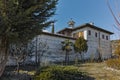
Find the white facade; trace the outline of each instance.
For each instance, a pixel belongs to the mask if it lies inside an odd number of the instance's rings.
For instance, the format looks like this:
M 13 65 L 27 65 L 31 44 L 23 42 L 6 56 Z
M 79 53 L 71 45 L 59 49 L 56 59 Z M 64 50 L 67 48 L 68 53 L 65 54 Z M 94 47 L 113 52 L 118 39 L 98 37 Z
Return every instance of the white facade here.
M 47 51 L 49 52 L 45 53 L 46 56 L 43 56 L 43 61 L 44 59 L 44 57 L 46 57 L 46 60 L 52 61 L 55 62 L 59 61 L 57 62 L 64 61 L 65 57 L 65 53 L 62 49 L 62 43 L 61 42 L 67 39 L 62 37 L 52 36 L 43 34 L 38 36 L 40 40 L 42 40 L 44 44 L 45 40 L 47 42 L 47 46 L 49 46 L 48 50 Z M 71 42 L 74 42 L 76 40 L 70 39 Z M 73 51 L 70 53 L 70 57 L 72 55 Z M 71 58 L 75 56 L 73 56 L 69 58 L 71 59 L 71 60 L 75 58 Z
M 41 50 L 45 48 L 42 48 L 42 46 L 39 46 L 40 41 L 41 42 L 44 44 L 45 43 L 47 45 L 46 52 L 43 53 L 42 60 L 43 63 L 50 62 L 63 62 L 65 59 L 65 53 L 62 49 L 62 45 L 61 42 L 67 39 L 68 39 L 72 42 L 74 43 L 76 39 L 74 36 L 75 33 L 82 32 L 83 36 L 85 39 L 86 41 L 87 39 L 88 48 L 87 52 L 83 54 L 84 59 L 98 59 L 101 55 L 102 59 L 106 59 L 111 57 L 112 53 L 111 48 L 110 35 L 113 34 L 112 32 L 99 28 L 91 24 L 87 24 L 89 23 L 83 25 L 70 29 L 66 28 L 58 32 L 58 34 L 54 34 L 46 32 L 44 32 L 40 35 L 33 39 L 33 41 L 36 41 L 37 38 L 37 42 L 38 50 L 41 49 Z M 70 53 L 70 60 L 73 61 L 75 60 L 76 54 L 73 49 Z M 35 56 L 33 56 L 30 60 L 33 61 L 35 61 Z M 78 55 L 79 60 L 80 59 L 80 55 Z M 68 37 L 67 35 L 68 33 Z M 34 55 L 34 53 L 32 54 Z
M 98 59 L 101 55 L 102 59 L 106 59 L 110 58 L 112 54 L 111 49 L 110 35 L 113 34 L 113 33 L 106 30 L 102 29 L 90 24 L 86 24 L 88 25 L 84 25 L 84 27 L 82 26 L 78 26 L 81 28 L 75 27 L 77 28 L 73 28 L 73 30 L 70 34 L 68 30 L 63 32 L 66 34 L 58 34 L 44 33 L 38 36 L 38 38 L 44 42 L 45 41 L 49 47 L 48 51 L 49 52 L 45 53 L 46 57 L 47 58 L 43 58 L 45 57 L 44 55 L 42 60 L 44 61 L 45 60 L 56 62 L 56 61 L 61 62 L 59 61 L 64 61 L 65 57 L 65 53 L 66 52 L 62 51 L 62 47 L 61 42 L 67 39 L 68 39 L 74 43 L 76 39 L 73 35 L 75 34 L 73 33 L 83 32 L 83 37 L 84 35 L 85 40 L 87 40 L 88 48 L 87 52 L 83 54 L 84 59 L 89 59 L 91 58 Z M 75 60 L 76 53 L 74 51 L 74 50 L 70 52 L 70 60 L 73 61 Z M 89 32 L 90 30 L 91 34 L 89 36 Z M 80 60 L 80 55 L 78 55 L 78 56 Z M 67 33 L 68 35 L 68 36 L 66 35 Z M 71 34 L 71 38 L 70 36 Z M 91 26 L 93 27 L 90 27 Z
M 87 41 L 88 46 L 88 50 L 85 56 L 85 58 L 90 58 L 91 57 L 98 58 L 99 54 L 103 57 L 101 58 L 110 58 L 112 54 L 111 50 L 110 35 L 110 34 L 97 30 L 89 27 L 85 27 L 87 28 L 82 29 L 84 32 L 84 37 Z M 88 34 L 88 31 L 91 31 L 91 35 Z M 108 36 L 108 40 L 107 41 L 106 36 Z M 77 30 L 77 31 L 81 31 L 82 30 Z M 102 37 L 104 34 L 104 38 Z

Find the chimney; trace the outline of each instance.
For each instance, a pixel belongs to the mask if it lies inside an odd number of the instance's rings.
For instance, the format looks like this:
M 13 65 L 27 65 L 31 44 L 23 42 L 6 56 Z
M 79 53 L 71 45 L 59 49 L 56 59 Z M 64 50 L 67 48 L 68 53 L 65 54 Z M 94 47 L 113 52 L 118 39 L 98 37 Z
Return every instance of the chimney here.
M 55 34 L 54 33 L 54 22 L 52 22 L 51 25 L 52 26 L 51 33 Z
M 94 22 L 91 22 L 88 24 L 93 25 L 94 25 Z

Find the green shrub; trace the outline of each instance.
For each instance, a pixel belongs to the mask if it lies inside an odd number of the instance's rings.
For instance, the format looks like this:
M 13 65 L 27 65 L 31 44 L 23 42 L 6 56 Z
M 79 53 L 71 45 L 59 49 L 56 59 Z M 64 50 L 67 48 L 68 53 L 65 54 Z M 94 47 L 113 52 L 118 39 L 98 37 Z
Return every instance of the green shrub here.
M 49 66 L 51 67 L 46 67 L 41 69 L 39 74 L 35 76 L 35 80 L 88 80 L 84 78 L 86 78 L 86 77 L 85 73 L 79 71 L 78 68 L 79 67 L 69 66 Z
M 120 71 L 120 59 L 111 59 L 107 61 L 106 62 L 107 66 L 112 68 L 119 69 Z

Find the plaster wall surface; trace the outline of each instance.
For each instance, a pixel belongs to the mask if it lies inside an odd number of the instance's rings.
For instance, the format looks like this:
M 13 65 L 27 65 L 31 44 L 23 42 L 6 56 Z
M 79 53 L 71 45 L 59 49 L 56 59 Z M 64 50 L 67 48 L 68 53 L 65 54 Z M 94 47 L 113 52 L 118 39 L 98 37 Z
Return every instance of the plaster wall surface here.
M 112 54 L 111 48 L 110 35 L 111 34 L 101 31 L 100 31 L 96 29 L 88 27 L 84 27 L 86 28 L 78 29 L 72 32 L 72 36 L 75 33 L 82 31 L 84 32 L 84 37 L 86 41 L 87 39 L 88 49 L 86 53 L 83 53 L 83 58 L 85 59 L 96 58 L 96 59 L 100 56 L 104 59 L 110 58 Z M 44 49 L 45 51 L 42 56 L 41 60 L 43 63 L 58 62 L 63 62 L 65 59 L 65 51 L 62 50 L 62 44 L 61 42 L 66 40 L 68 38 L 56 36 L 52 35 L 42 34 L 40 35 L 39 35 L 33 39 L 34 45 L 37 46 L 37 50 L 42 50 Z M 78 59 L 80 59 L 80 55 L 75 53 L 73 49 L 71 49 L 73 50 L 69 53 L 70 61 L 74 61 L 76 57 L 77 54 Z M 32 58 L 30 58 L 26 61 L 35 61 L 35 53 L 34 51 Z M 46 44 L 47 48 L 43 48 L 39 43 Z M 12 64 L 16 62 L 14 60 L 13 62 L 10 58 L 8 64 Z M 69 39 L 70 41 L 74 43 L 75 41 L 75 39 Z M 91 31 L 91 35 L 88 34 L 88 31 Z M 108 36 L 108 40 L 107 41 L 106 36 Z M 38 51 L 39 54 L 42 51 Z M 36 42 L 36 38 L 37 40 L 37 45 Z M 95 35 L 96 33 L 97 35 L 97 36 Z M 104 39 L 103 37 L 104 34 Z

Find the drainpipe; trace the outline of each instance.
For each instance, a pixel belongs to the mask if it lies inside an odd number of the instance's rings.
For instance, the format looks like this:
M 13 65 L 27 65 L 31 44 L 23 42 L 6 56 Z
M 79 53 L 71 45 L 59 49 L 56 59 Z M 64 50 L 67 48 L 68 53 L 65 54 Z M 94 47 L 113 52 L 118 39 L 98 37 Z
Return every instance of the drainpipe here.
M 98 58 L 101 62 L 102 58 L 101 51 L 101 47 L 100 42 L 101 44 L 100 39 L 100 33 L 99 31 L 99 35 L 98 46 L 98 50 L 99 58 Z

